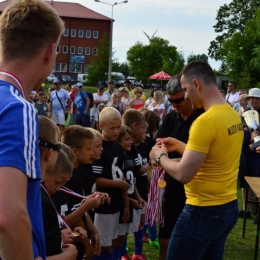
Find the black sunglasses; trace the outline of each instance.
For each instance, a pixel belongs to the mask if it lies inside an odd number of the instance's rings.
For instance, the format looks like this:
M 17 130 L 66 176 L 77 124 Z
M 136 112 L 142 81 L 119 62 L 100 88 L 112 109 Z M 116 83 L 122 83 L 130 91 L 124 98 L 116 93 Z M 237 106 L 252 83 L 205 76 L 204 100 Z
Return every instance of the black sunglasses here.
M 175 99 L 168 99 L 168 100 L 172 105 L 172 103 L 177 104 L 179 104 L 185 100 L 185 99 L 184 95 L 183 97 Z
M 41 147 L 42 146 L 49 148 L 51 148 L 56 151 L 60 151 L 61 147 L 61 145 L 59 144 L 53 144 L 46 141 L 40 140 L 39 138 L 38 143 Z

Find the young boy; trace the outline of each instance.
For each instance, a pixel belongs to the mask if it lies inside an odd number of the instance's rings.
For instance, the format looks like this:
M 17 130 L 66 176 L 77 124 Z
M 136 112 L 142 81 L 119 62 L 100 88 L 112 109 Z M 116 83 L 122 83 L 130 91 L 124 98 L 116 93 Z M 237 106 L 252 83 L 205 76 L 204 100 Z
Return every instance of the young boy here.
M 114 107 L 106 107 L 100 112 L 99 123 L 99 127 L 102 131 L 102 140 L 103 151 L 100 160 L 93 162 L 93 169 L 96 176 L 96 182 L 97 190 L 108 193 L 111 200 L 110 204 L 104 204 L 98 207 L 95 211 L 94 223 L 99 233 L 102 251 L 100 259 L 104 259 L 109 257 L 109 249 L 112 251 L 117 242 L 118 232 L 120 213 L 122 207 L 122 203 L 124 203 L 124 213 L 120 220 L 123 222 L 127 222 L 129 215 L 129 205 L 127 191 L 130 185 L 124 180 L 122 171 L 124 151 L 122 147 L 115 142 L 119 134 L 121 126 L 121 115 Z
M 86 194 L 88 183 L 84 179 L 84 171 L 82 171 L 81 165 L 86 164 L 93 153 L 92 150 L 92 143 L 94 136 L 92 132 L 88 129 L 78 125 L 74 125 L 67 128 L 64 132 L 62 136 L 62 142 L 69 146 L 72 150 L 75 156 L 75 160 L 73 164 L 73 174 L 71 178 L 65 185 L 65 187 L 74 192 L 83 196 L 89 195 L 90 193 Z M 89 215 L 87 212 L 99 206 L 102 201 L 104 196 L 103 194 L 96 193 L 91 195 L 82 203 L 82 199 L 71 195 L 67 195 L 67 199 L 69 203 L 69 207 L 66 212 L 62 213 L 66 215 L 71 212 L 74 213 L 68 215 L 65 219 L 70 223 L 77 224 L 83 218 L 84 223 L 87 229 L 91 234 L 93 236 L 95 253 L 98 254 L 100 250 L 99 239 L 98 233 Z M 79 244 L 78 250 L 82 252 L 82 245 Z
M 48 194 L 42 189 L 42 211 L 44 222 L 45 235 L 46 251 L 47 259 L 52 259 L 52 256 L 55 255 L 55 259 L 76 259 L 77 253 L 76 247 L 70 244 L 66 244 L 62 249 L 61 247 L 62 241 L 61 237 L 61 233 L 58 220 L 57 213 L 50 199 Z M 42 180 L 45 181 L 47 175 L 52 172 L 58 158 L 58 154 L 60 149 L 60 145 L 56 143 L 58 143 L 58 129 L 54 122 L 47 118 L 43 116 L 39 116 L 39 138 L 40 160 L 41 170 L 42 176 Z
M 135 147 L 138 148 L 139 143 L 143 143 L 146 137 L 147 128 L 147 124 L 145 118 L 141 112 L 135 109 L 128 109 L 124 114 L 122 120 L 124 125 L 128 126 L 132 131 L 132 135 Z M 139 151 L 138 156 L 141 163 L 141 168 L 137 169 L 136 182 L 136 186 L 139 193 L 141 197 L 144 201 L 148 201 L 148 177 L 147 173 L 150 167 L 148 163 L 148 153 L 141 155 Z M 134 232 L 135 248 L 134 253 L 132 257 L 133 260 L 146 260 L 146 257 L 142 254 L 143 242 L 144 229 L 145 219 L 144 215 L 145 211 L 145 207 L 142 207 L 139 227 L 137 232 Z
M 140 221 L 140 216 L 141 212 L 140 209 L 144 208 L 145 203 L 140 196 L 136 188 L 136 168 L 133 156 L 131 152 L 133 150 L 132 147 L 133 142 L 132 137 L 132 132 L 130 128 L 124 125 L 121 128 L 117 141 L 123 148 L 125 153 L 124 154 L 124 163 L 123 172 L 126 180 L 130 185 L 128 192 L 129 201 L 130 209 L 130 217 L 128 223 L 129 226 L 120 223 L 119 230 L 125 228 L 127 234 L 131 232 L 137 232 Z M 126 260 L 130 259 L 126 251 L 127 238 L 126 237 L 122 247 L 121 245 L 120 258 L 122 260 Z
M 48 106 L 46 102 L 47 98 L 47 97 L 45 93 L 46 92 L 40 91 L 38 94 L 38 96 L 39 100 L 35 103 L 34 104 L 35 109 L 37 110 L 37 114 L 40 115 L 48 117 L 50 117 L 49 107 Z

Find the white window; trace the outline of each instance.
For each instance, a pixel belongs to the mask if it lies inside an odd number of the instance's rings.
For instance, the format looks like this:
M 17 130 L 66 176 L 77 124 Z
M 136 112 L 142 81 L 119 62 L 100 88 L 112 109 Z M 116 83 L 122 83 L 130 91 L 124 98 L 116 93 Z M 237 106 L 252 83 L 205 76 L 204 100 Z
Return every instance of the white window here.
M 68 46 L 63 46 L 63 53 L 68 53 Z
M 75 46 L 70 46 L 70 54 L 75 54 Z
M 83 54 L 83 47 L 78 47 L 78 54 L 81 55 Z
M 90 47 L 85 47 L 85 55 L 90 55 Z
M 67 64 L 65 63 L 56 63 L 56 64 L 55 68 L 56 72 L 67 72 Z
M 91 30 L 86 30 L 86 38 L 91 38 Z
M 98 36 L 98 31 L 93 31 L 93 38 L 96 38 L 97 40 Z
M 78 31 L 78 37 L 83 37 L 84 35 L 84 30 L 80 29 Z
M 57 45 L 57 47 L 56 52 L 59 53 L 60 53 L 60 45 Z
M 63 34 L 63 36 L 69 36 L 69 29 L 67 28 L 65 28 Z
M 71 37 L 76 37 L 76 29 L 71 29 Z
M 69 72 L 74 73 L 81 73 L 82 71 L 82 65 L 81 64 L 71 63 L 69 65 Z
M 92 48 L 92 55 L 97 56 L 98 49 L 96 48 Z

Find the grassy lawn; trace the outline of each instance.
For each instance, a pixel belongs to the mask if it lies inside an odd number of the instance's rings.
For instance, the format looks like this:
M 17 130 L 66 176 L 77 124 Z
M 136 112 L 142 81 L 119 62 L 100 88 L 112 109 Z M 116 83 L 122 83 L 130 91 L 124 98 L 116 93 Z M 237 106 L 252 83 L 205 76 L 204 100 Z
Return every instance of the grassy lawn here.
M 242 231 L 243 219 L 239 219 L 235 227 L 229 235 L 225 247 L 224 260 L 247 260 L 254 259 L 254 251 L 256 231 L 256 225 L 252 223 L 252 220 L 247 220 L 246 231 L 245 238 L 242 238 Z M 144 248 L 143 252 L 149 260 L 159 260 L 159 249 L 149 246 L 149 244 L 144 244 Z M 132 255 L 134 247 L 133 236 L 132 233 L 129 237 L 128 241 L 129 255 Z M 238 189 L 238 193 L 239 205 L 242 206 L 241 195 L 241 191 L 242 190 Z

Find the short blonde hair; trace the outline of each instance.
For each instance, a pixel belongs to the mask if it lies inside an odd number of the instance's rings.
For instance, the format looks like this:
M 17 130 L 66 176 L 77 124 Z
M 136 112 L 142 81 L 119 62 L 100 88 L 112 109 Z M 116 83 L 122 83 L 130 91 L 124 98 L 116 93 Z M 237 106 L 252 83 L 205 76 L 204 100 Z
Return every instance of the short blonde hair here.
M 72 163 L 69 158 L 65 151 L 63 149 L 60 149 L 59 153 L 58 151 L 58 157 L 54 167 L 52 171 L 51 172 L 47 172 L 46 174 L 51 175 L 59 175 L 64 174 L 70 176 L 72 176 L 73 167 Z
M 62 135 L 62 142 L 72 148 L 80 149 L 83 147 L 84 141 L 85 140 L 93 140 L 94 138 L 94 136 L 92 132 L 85 128 L 81 126 L 77 125 L 73 125 L 67 128 L 66 128 Z
M 41 0 L 19 0 L 8 6 L 3 12 L 0 17 L 0 39 L 1 47 L 0 49 L 3 60 L 11 61 L 17 58 L 21 58 L 29 60 L 38 55 L 43 48 L 49 44 L 57 43 L 64 29 L 64 23 L 52 6 Z
M 87 129 L 93 133 L 94 137 L 95 140 L 99 138 L 103 139 L 102 138 L 102 137 L 101 133 L 97 130 L 90 127 L 86 127 L 86 129 Z
M 100 112 L 99 119 L 99 124 L 103 124 L 102 125 L 106 123 L 109 123 L 110 120 L 118 119 L 121 120 L 121 115 L 119 111 L 113 107 L 106 107 Z
M 144 115 L 139 111 L 135 109 L 129 108 L 131 109 L 127 109 L 123 115 L 122 119 L 123 125 L 129 126 L 130 128 L 133 123 L 137 123 L 139 125 L 144 122 L 146 122 Z
M 129 91 L 127 87 L 123 87 L 121 91 L 123 93 L 125 93 L 129 95 Z

